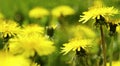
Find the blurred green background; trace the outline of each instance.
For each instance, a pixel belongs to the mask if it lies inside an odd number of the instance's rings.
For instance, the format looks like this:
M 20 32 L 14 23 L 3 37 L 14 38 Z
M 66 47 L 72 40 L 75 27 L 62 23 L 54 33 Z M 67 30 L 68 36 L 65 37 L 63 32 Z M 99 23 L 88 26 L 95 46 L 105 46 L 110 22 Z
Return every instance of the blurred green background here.
M 79 15 L 82 14 L 80 13 L 88 9 L 89 5 L 90 7 L 91 5 L 92 4 L 94 0 L 0 0 L 0 12 L 4 14 L 6 18 L 8 18 L 13 19 L 15 14 L 19 12 L 21 12 L 27 20 L 28 18 L 28 14 L 29 10 L 37 6 L 43 7 L 49 9 L 47 10 L 51 10 L 55 7 L 62 5 L 68 5 L 72 7 L 74 10 L 75 8 L 77 18 L 76 16 L 76 20 L 80 19 L 79 18 Z M 113 5 L 118 8 L 119 8 L 120 2 L 119 0 L 102 0 L 104 1 L 106 5 L 110 6 L 114 6 Z

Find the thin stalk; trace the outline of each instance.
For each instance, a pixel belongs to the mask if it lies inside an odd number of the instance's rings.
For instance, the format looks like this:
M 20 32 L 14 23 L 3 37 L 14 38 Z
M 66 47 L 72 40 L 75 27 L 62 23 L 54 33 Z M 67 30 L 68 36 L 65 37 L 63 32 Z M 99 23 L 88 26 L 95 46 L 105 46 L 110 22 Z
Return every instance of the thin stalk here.
M 89 62 L 88 57 L 87 55 L 85 58 L 86 65 L 89 66 L 88 60 Z
M 120 43 L 119 38 L 120 40 L 120 34 L 118 34 L 118 36 L 117 40 L 118 38 L 117 43 Z M 119 56 L 118 60 L 120 60 L 120 53 L 119 52 Z M 119 47 L 118 48 L 118 52 L 119 50 L 120 51 L 120 50 L 120 47 Z M 120 45 L 119 45 L 117 46 L 120 46 Z
M 110 66 L 112 66 L 112 60 L 113 56 L 112 58 L 113 52 L 113 48 L 114 36 L 111 36 L 111 40 L 110 49 Z
M 100 66 L 99 61 L 100 63 L 100 57 L 99 57 L 96 59 L 97 63 L 97 64 L 95 65 Z
M 105 43 L 103 30 L 103 26 L 101 24 L 100 26 L 101 38 L 101 43 L 103 55 L 103 62 L 104 66 L 106 66 L 106 48 Z

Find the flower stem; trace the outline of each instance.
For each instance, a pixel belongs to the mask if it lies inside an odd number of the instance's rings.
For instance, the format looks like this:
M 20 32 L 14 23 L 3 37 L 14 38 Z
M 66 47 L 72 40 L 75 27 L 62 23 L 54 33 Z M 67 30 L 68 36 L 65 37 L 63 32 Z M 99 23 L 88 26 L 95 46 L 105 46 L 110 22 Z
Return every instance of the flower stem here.
M 113 46 L 114 38 L 115 37 L 111 36 L 111 40 L 110 49 L 110 66 L 112 66 L 112 60 L 113 50 Z
M 101 38 L 101 43 L 103 55 L 103 62 L 104 66 L 106 66 L 106 49 L 104 37 L 103 30 L 103 26 L 101 24 L 100 26 Z

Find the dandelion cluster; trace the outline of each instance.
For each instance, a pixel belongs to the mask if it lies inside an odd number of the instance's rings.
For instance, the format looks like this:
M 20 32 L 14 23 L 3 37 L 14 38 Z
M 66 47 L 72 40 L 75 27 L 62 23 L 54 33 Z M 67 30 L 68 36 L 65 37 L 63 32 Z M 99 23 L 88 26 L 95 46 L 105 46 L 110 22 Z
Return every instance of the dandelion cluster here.
M 12 20 L 2 19 L 0 19 L 0 36 L 1 36 L 0 38 L 5 38 L 2 40 L 6 39 L 5 40 L 7 39 L 8 41 L 3 42 L 4 45 L 3 50 L 5 51 L 1 51 L 0 54 L 0 66 L 17 66 L 15 65 L 20 66 L 40 66 L 39 64 L 35 63 L 28 58 L 33 57 L 36 55 L 36 54 L 40 56 L 44 56 L 44 55 L 46 56 L 53 53 L 55 50 L 54 42 L 52 41 L 47 37 L 46 36 L 44 30 L 45 32 L 44 28 L 37 24 L 33 24 L 23 25 L 21 26 L 16 22 Z
M 79 6 L 77 4 L 73 6 L 73 2 L 70 6 L 68 5 L 59 5 L 55 3 L 52 4 L 53 5 L 55 5 L 54 7 L 52 6 L 38 6 L 41 5 L 39 1 L 40 0 L 35 1 L 35 3 L 39 2 L 39 4 L 30 5 L 29 8 L 26 8 L 20 7 L 20 11 L 15 5 L 15 12 L 13 8 L 14 16 L 13 13 L 9 16 L 8 17 L 9 13 L 2 12 L 2 8 L 0 8 L 0 66 L 62 66 L 93 66 L 119 66 L 120 64 L 119 59 L 120 61 L 120 54 L 119 49 L 120 43 L 119 38 L 120 40 L 120 20 L 119 9 L 115 8 L 114 6 L 110 6 L 111 4 L 108 6 L 103 3 L 104 1 L 106 4 L 106 1 L 100 0 L 95 0 L 93 1 L 87 0 L 87 2 L 81 0 Z M 26 3 L 28 1 L 25 1 L 25 4 L 23 2 L 22 6 L 24 6 L 29 4 L 31 3 Z M 84 7 L 88 7 L 88 10 L 83 12 L 84 8 Z M 69 2 L 65 3 L 63 4 L 69 4 Z M 51 3 L 46 3 L 49 5 L 51 5 Z M 40 2 L 45 5 L 43 0 L 43 2 Z M 59 1 L 57 2 L 61 2 L 63 1 Z M 0 1 L 3 2 L 5 1 Z M 86 6 L 81 6 L 84 5 Z M 86 24 L 81 24 L 84 23 Z
M 119 25 L 119 19 L 117 19 L 113 18 L 114 15 L 114 18 L 116 14 L 119 14 L 119 10 L 115 8 L 112 6 L 113 7 L 108 7 L 104 6 L 101 0 L 96 0 L 98 1 L 95 1 L 94 5 L 88 9 L 88 11 L 82 13 L 84 14 L 80 16 L 80 18 L 79 22 L 85 23 L 89 21 L 90 19 L 94 19 L 95 21 L 95 26 L 98 26 L 100 29 L 101 37 L 101 41 L 102 53 L 100 53 L 104 55 L 102 55 L 103 59 L 103 65 L 106 66 L 107 61 L 107 57 L 106 58 L 107 54 L 106 53 L 108 49 L 106 49 L 106 46 L 108 46 L 108 44 L 106 44 L 105 39 L 104 32 L 105 34 L 104 29 L 105 29 L 104 26 L 108 26 L 107 27 L 109 31 L 107 31 L 109 34 L 111 41 L 110 48 L 111 50 L 109 51 L 113 51 L 107 56 L 110 56 L 109 59 L 110 59 L 109 62 L 110 66 L 112 66 L 112 62 L 113 58 L 112 60 L 113 52 L 114 37 L 116 33 L 116 31 L 120 30 L 119 29 L 118 27 Z M 116 64 L 119 65 L 119 63 L 114 63 L 113 66 L 116 66 Z

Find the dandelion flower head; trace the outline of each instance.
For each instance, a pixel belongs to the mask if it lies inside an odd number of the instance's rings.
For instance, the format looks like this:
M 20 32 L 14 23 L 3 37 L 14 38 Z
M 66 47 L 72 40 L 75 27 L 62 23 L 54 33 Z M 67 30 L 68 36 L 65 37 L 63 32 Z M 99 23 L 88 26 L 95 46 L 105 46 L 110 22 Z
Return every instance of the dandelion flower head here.
M 30 24 L 28 25 L 24 25 L 22 31 L 21 29 L 21 33 L 19 34 L 26 35 L 30 35 L 39 34 L 40 35 L 41 33 L 41 36 L 44 32 L 44 28 L 36 24 Z
M 83 49 L 88 49 L 86 48 L 91 46 L 91 44 L 92 40 L 88 39 L 74 38 L 72 39 L 67 43 L 63 44 L 62 51 L 63 54 L 64 52 L 64 55 L 70 52 L 71 51 L 77 51 L 75 50 L 80 51 L 82 46 Z
M 73 10 L 70 6 L 66 6 L 62 5 L 64 6 L 59 6 L 53 9 L 52 11 L 52 15 L 58 17 L 60 17 L 62 14 L 62 16 L 73 15 L 75 13 L 74 8 Z
M 53 42 L 46 38 L 46 37 L 36 34 L 32 35 L 29 36 L 27 35 L 25 36 L 26 35 L 21 35 L 17 37 L 10 39 L 9 44 L 9 46 L 10 52 L 14 54 L 21 53 L 24 55 L 28 56 L 26 57 L 33 56 L 34 56 L 35 52 L 39 53 L 38 54 L 38 55 L 43 56 L 44 55 L 48 55 L 52 53 L 55 49 L 55 46 L 53 46 Z
M 32 9 L 29 11 L 29 17 L 34 18 L 41 18 L 45 16 L 49 15 L 49 11 L 47 9 L 40 7 L 36 7 Z
M 7 37 L 7 36 L 11 37 L 13 34 L 13 36 L 18 33 L 20 32 L 20 28 L 18 24 L 15 22 L 11 20 L 0 20 L 0 31 L 2 35 L 2 37 Z
M 79 21 L 80 22 L 86 23 L 88 20 L 98 18 L 96 19 L 100 19 L 100 15 L 104 17 L 108 17 L 112 16 L 116 14 L 118 14 L 118 9 L 116 9 L 113 7 L 106 7 L 102 5 L 97 6 L 97 4 L 92 7 L 88 9 L 88 11 L 82 13 L 84 14 L 79 17 L 81 17 Z

